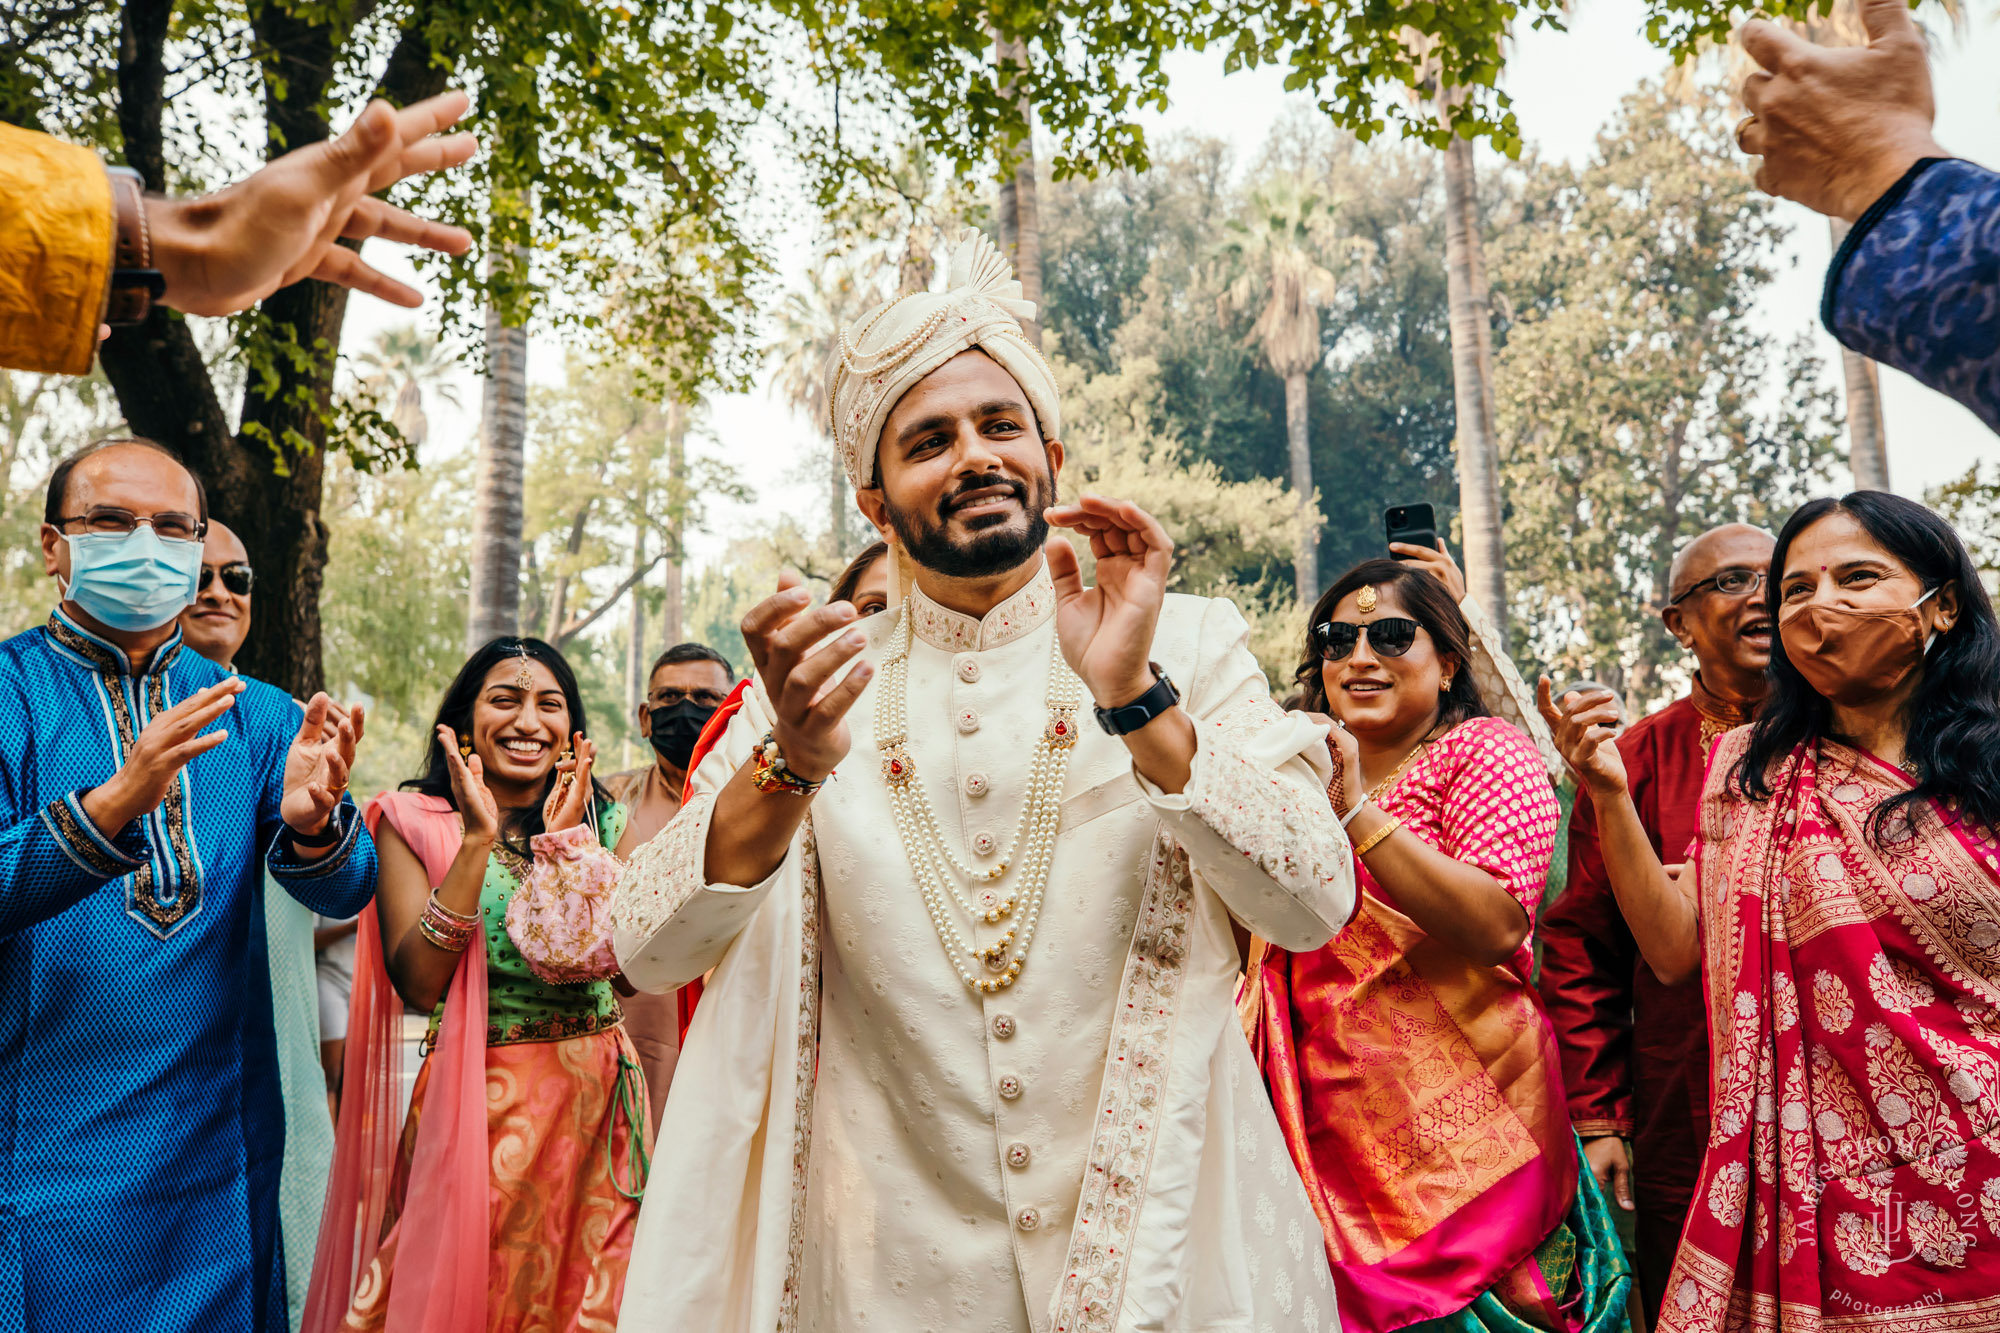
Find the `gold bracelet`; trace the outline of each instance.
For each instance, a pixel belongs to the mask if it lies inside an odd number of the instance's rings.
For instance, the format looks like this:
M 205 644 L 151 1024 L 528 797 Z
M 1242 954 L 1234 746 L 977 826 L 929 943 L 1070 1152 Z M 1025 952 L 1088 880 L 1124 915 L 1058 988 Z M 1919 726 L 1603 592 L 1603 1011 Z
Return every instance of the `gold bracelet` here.
M 1403 825 L 1400 816 L 1392 816 L 1387 822 L 1370 835 L 1360 844 L 1353 849 L 1357 857 L 1364 855 L 1378 845 L 1388 836 Z

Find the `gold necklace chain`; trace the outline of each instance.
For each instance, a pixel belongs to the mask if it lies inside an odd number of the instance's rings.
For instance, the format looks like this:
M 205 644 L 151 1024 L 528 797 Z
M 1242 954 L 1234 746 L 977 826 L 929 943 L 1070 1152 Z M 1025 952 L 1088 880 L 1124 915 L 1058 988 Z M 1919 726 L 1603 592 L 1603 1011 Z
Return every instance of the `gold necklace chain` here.
M 1403 775 L 1427 749 L 1431 739 L 1427 737 L 1417 743 L 1389 775 L 1380 782 L 1370 788 L 1367 799 L 1379 802 L 1379 798 L 1400 779 Z
M 1038 921 L 1057 834 L 1068 758 L 1077 738 L 1076 712 L 1082 699 L 1082 684 L 1061 656 L 1059 641 L 1052 651 L 1047 698 L 1049 718 L 1032 758 L 1021 824 L 1004 857 L 989 871 L 968 866 L 952 849 L 917 777 L 908 746 L 907 696 L 910 620 L 906 604 L 884 654 L 876 704 L 877 741 L 894 818 L 928 915 L 955 972 L 975 993 L 991 994 L 1011 986 L 1021 973 Z M 995 924 L 1021 907 L 1022 919 L 991 946 L 981 949 L 960 930 L 949 909 L 953 901 L 973 921 Z M 977 905 L 959 889 L 959 876 L 983 885 Z M 1013 869 L 1020 873 L 1013 889 L 1003 897 L 996 886 Z M 982 978 L 976 964 L 997 975 Z

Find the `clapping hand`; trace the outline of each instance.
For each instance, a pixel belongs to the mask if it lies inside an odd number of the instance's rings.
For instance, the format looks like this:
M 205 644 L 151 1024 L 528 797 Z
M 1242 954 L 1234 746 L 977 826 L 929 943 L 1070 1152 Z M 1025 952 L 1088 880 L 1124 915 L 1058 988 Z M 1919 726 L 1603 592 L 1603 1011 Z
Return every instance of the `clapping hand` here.
M 753 608 L 742 623 L 742 633 L 774 713 L 773 736 L 787 771 L 808 782 L 823 781 L 846 756 L 852 739 L 844 716 L 863 690 L 874 671 L 868 663 L 859 663 L 837 681 L 833 678 L 863 650 L 865 638 L 858 628 L 835 634 L 857 618 L 856 608 L 843 601 L 814 608 L 798 574 L 788 570 L 781 574 L 776 592 Z
M 1552 699 L 1552 687 L 1548 676 L 1541 676 L 1537 686 L 1537 708 L 1549 726 L 1557 748 L 1580 783 L 1599 799 L 1621 795 L 1628 790 L 1626 767 L 1615 742 L 1619 715 L 1616 697 L 1607 691 L 1567 692 L 1559 702 Z
M 296 832 L 313 836 L 323 831 L 330 816 L 346 791 L 356 747 L 364 731 L 365 715 L 362 706 L 341 707 L 322 692 L 314 695 L 307 705 L 301 727 L 288 752 L 284 768 L 281 818 Z
M 1083 586 L 1079 557 L 1067 537 L 1054 533 L 1044 548 L 1057 599 L 1057 630 L 1064 656 L 1100 706 L 1115 709 L 1131 703 L 1155 684 L 1149 658 L 1171 568 L 1173 545 L 1161 523 L 1134 504 L 1086 494 L 1074 504 L 1053 506 L 1045 512 L 1049 523 L 1087 536 L 1096 565 L 1094 587 Z
M 596 754 L 595 745 L 579 731 L 573 735 L 571 755 L 558 761 L 555 767 L 557 777 L 544 803 L 543 821 L 546 832 L 557 832 L 573 828 L 585 821 L 592 795 L 591 771 Z
M 440 724 L 436 733 L 447 763 L 455 806 L 461 819 L 464 841 L 490 845 L 500 838 L 501 815 L 497 802 L 483 781 L 483 763 L 478 755 L 461 756 L 458 751 L 458 739 L 449 726 Z
M 130 822 L 157 809 L 184 767 L 191 759 L 228 741 L 229 731 L 222 728 L 203 734 L 205 728 L 233 708 L 236 697 L 245 688 L 242 679 L 233 676 L 201 690 L 154 717 L 139 734 L 117 774 L 82 798 L 85 811 L 106 837 L 115 837 Z

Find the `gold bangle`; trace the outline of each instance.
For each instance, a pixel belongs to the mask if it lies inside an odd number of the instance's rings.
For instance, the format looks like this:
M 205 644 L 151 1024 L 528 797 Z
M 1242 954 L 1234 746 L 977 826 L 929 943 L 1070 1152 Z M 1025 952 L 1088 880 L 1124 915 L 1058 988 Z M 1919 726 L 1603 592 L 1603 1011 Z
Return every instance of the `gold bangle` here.
M 1355 848 L 1354 852 L 1357 857 L 1364 855 L 1380 843 L 1388 836 L 1403 825 L 1400 816 L 1392 816 L 1389 821 L 1380 827 Z

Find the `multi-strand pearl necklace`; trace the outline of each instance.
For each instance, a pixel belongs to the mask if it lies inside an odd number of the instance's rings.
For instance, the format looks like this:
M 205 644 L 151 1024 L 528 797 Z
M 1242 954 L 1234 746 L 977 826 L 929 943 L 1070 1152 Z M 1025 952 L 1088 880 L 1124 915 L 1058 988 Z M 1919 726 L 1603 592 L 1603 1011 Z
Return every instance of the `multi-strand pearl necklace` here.
M 969 988 L 983 995 L 1003 990 L 1018 980 L 1039 918 L 1057 834 L 1068 758 L 1077 740 L 1076 714 L 1082 700 L 1082 684 L 1061 655 L 1059 640 L 1052 650 L 1047 699 L 1049 718 L 1033 756 L 1021 825 L 991 868 L 972 867 L 952 849 L 916 775 L 908 747 L 907 700 L 911 618 L 905 609 L 886 649 L 877 694 L 875 721 L 883 773 L 895 821 L 929 916 L 954 969 Z M 999 923 L 1020 910 L 1021 917 L 990 948 L 978 948 L 952 918 L 953 902 L 974 922 Z M 1002 894 L 998 884 L 1015 868 L 1021 872 L 1012 889 Z M 978 887 L 976 901 L 961 890 L 960 879 Z

